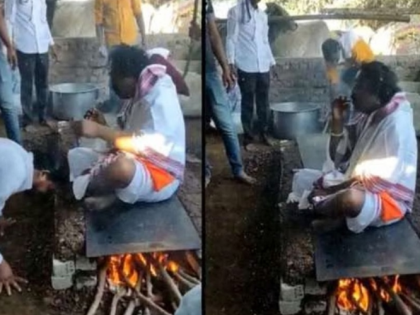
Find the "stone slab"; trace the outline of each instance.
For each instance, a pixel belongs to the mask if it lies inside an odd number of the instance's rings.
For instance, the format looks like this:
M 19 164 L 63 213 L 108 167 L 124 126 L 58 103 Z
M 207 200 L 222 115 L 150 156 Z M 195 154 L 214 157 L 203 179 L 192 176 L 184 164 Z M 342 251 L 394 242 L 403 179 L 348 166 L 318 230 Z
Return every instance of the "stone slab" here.
M 96 257 L 110 255 L 145 252 L 164 251 L 193 250 L 201 248 L 201 241 L 195 228 L 191 220 L 186 211 L 177 197 L 174 197 L 166 201 L 158 203 L 140 203 L 133 205 L 116 208 L 102 212 L 86 212 L 86 251 L 87 257 Z
M 355 278 L 378 277 L 393 275 L 416 274 L 420 273 L 420 240 L 408 221 L 405 219 L 399 222 L 386 227 L 376 228 L 369 228 L 365 232 L 358 234 L 354 234 L 348 231 L 341 231 L 314 236 L 316 276 L 318 281 L 330 281 L 345 278 Z
M 326 149 L 329 135 L 326 133 L 320 133 L 318 134 L 309 134 L 300 136 L 297 138 L 297 142 L 304 169 L 305 168 L 321 170 L 324 163 L 326 159 Z

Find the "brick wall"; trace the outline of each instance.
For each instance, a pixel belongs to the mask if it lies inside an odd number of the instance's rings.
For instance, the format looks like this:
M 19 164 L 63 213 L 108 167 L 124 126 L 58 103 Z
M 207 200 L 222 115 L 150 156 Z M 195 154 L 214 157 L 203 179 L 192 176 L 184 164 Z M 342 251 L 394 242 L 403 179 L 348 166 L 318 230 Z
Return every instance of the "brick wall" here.
M 273 72 L 270 93 L 270 102 L 300 101 L 319 102 L 324 102 L 329 100 L 328 91 L 328 86 L 324 64 L 322 58 L 281 58 L 276 60 L 277 64 Z M 417 80 L 420 70 L 420 55 L 412 55 L 408 56 L 381 56 L 377 59 L 389 65 L 395 70 L 401 81 L 412 81 Z
M 102 88 L 100 97 L 103 101 L 108 93 L 107 87 L 108 77 L 108 72 L 106 66 L 107 62 L 105 58 L 101 57 L 98 51 L 99 47 L 96 41 L 91 38 L 60 38 L 55 39 L 55 43 L 57 54 L 57 62 L 51 59 L 49 80 L 51 85 L 61 83 L 92 83 L 97 84 Z

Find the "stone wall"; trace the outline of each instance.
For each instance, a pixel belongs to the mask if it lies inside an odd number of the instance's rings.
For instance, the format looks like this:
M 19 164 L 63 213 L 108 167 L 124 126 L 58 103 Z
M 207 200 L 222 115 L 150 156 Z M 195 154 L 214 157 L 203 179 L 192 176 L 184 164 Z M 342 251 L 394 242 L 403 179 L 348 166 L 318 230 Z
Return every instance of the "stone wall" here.
M 49 79 L 50 85 L 62 83 L 93 83 L 101 87 L 99 101 L 104 101 L 109 95 L 108 83 L 109 79 L 107 65 L 107 60 L 99 54 L 99 48 L 98 43 L 95 38 L 85 38 L 56 38 L 55 43 L 57 54 L 57 62 L 51 59 L 50 63 L 50 75 Z M 195 60 L 193 59 L 190 64 L 189 71 L 186 81 L 190 88 L 191 97 L 180 97 L 180 101 L 185 116 L 200 117 L 202 112 L 201 99 L 201 60 Z M 176 40 L 163 34 L 162 36 L 150 36 L 155 42 L 150 41 L 151 47 L 161 46 L 166 47 L 171 45 L 165 45 L 165 40 L 172 45 L 169 49 L 173 48 L 176 54 L 172 56 L 174 63 L 183 74 L 187 60 L 182 59 L 180 54 L 183 46 L 184 50 L 188 50 L 188 42 L 184 40 Z M 174 59 L 179 57 L 181 59 Z
M 50 59 L 50 74 L 49 79 L 50 85 L 61 83 L 94 83 L 101 87 L 100 99 L 104 100 L 109 93 L 107 88 L 108 82 L 107 60 L 98 53 L 99 47 L 96 41 L 91 38 L 56 38 L 55 44 L 57 55 L 57 61 Z
M 323 58 L 280 58 L 276 60 L 277 64 L 273 72 L 270 91 L 270 102 L 306 101 L 313 102 L 328 102 L 329 98 L 328 93 L 328 86 Z M 420 71 L 420 55 L 414 55 L 410 56 L 381 56 L 377 58 L 389 65 L 395 70 L 401 81 L 411 81 L 418 80 Z

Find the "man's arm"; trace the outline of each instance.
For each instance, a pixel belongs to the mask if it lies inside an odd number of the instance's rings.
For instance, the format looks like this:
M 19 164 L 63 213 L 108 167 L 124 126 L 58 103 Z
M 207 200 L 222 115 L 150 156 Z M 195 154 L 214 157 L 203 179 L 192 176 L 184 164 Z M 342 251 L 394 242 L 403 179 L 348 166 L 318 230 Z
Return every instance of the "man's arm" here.
M 141 0 L 132 0 L 132 6 L 133 10 L 137 23 L 141 36 L 141 41 L 143 46 L 147 45 L 146 44 L 146 36 L 144 19 L 143 17 L 141 4 Z
M 103 1 L 101 0 L 95 0 L 94 8 L 95 14 L 95 19 L 96 35 L 100 45 L 101 46 L 105 45 L 105 40 L 103 24 Z
M 9 36 L 8 25 L 13 35 L 13 31 L 15 18 L 15 0 L 6 0 L 4 4 L 4 15 L 0 13 L 0 36 L 1 40 L 8 50 L 14 49 L 13 44 Z
M 235 64 L 235 50 L 237 42 L 238 32 L 237 6 L 232 7 L 228 12 L 227 25 L 226 48 L 226 53 L 228 62 L 231 66 Z
M 221 38 L 219 33 L 217 27 L 214 16 L 210 18 L 208 18 L 207 24 L 211 45 L 212 49 L 219 63 L 223 70 L 224 71 L 228 71 L 229 67 L 227 59 L 225 55 Z

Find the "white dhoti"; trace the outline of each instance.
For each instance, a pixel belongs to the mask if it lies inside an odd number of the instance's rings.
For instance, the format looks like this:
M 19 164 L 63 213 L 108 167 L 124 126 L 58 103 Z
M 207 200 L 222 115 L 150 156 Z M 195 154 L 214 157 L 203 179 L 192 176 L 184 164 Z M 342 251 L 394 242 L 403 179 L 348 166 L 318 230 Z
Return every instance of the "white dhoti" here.
M 176 191 L 179 188 L 180 182 L 176 179 L 171 183 L 159 191 L 154 190 L 153 182 L 149 171 L 141 162 L 133 158 L 136 168 L 134 176 L 128 186 L 122 189 L 116 189 L 115 192 L 116 196 L 123 202 L 131 204 L 138 202 L 159 202 L 170 198 Z M 70 181 L 73 182 L 73 192 L 77 200 L 81 200 L 84 196 L 91 177 L 91 174 L 82 174 L 87 170 L 95 166 L 105 155 L 89 148 L 79 147 L 70 150 L 68 153 L 68 157 L 70 172 Z

